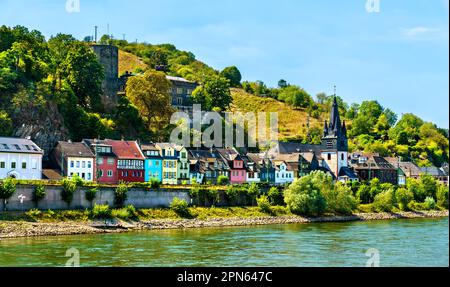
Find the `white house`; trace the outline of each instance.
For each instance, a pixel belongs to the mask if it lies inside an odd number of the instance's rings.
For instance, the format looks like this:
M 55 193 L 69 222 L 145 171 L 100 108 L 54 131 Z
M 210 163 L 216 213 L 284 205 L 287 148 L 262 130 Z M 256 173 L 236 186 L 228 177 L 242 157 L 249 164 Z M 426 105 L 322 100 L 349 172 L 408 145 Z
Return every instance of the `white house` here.
M 283 184 L 292 183 L 294 180 L 294 171 L 289 169 L 288 165 L 283 161 L 279 162 L 275 162 L 276 167 L 275 172 L 275 184 L 279 184 L 279 185 Z
M 52 154 L 53 161 L 57 163 L 62 172 L 63 175 L 69 177 L 69 178 L 77 175 L 81 178 L 86 181 L 94 181 L 96 177 L 95 173 L 95 169 L 94 162 L 95 156 L 89 147 L 83 143 L 65 142 L 58 142 L 58 144 L 55 148 Z
M 43 152 L 35 143 L 28 139 L 0 137 L 0 179 L 4 179 L 10 177 L 23 180 L 40 180 L 42 177 L 42 162 Z

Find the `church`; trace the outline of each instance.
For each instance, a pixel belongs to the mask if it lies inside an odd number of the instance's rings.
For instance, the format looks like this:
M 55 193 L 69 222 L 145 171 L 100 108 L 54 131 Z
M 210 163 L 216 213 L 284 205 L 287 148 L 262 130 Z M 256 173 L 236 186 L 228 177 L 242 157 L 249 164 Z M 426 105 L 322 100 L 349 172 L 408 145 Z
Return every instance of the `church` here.
M 335 95 L 333 103 L 329 122 L 325 121 L 322 140 L 321 144 L 317 145 L 283 142 L 279 142 L 269 150 L 269 156 L 274 159 L 287 155 L 298 154 L 302 160 L 308 161 L 304 155 L 310 154 L 314 154 L 318 164 L 317 170 L 320 170 L 328 172 L 332 175 L 334 179 L 342 182 L 359 180 L 357 176 L 351 168 L 349 168 L 348 159 L 348 141 L 346 123 L 341 121 L 339 113 L 339 108 L 336 96 Z

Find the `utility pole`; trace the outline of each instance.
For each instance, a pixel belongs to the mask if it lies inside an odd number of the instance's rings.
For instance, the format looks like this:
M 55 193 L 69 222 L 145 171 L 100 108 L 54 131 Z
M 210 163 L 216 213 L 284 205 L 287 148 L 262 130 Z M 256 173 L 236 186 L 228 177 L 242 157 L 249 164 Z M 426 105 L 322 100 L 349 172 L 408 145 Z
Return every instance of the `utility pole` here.
M 95 36 L 94 40 L 95 38 L 94 42 L 97 43 L 98 30 L 98 26 L 95 26 Z

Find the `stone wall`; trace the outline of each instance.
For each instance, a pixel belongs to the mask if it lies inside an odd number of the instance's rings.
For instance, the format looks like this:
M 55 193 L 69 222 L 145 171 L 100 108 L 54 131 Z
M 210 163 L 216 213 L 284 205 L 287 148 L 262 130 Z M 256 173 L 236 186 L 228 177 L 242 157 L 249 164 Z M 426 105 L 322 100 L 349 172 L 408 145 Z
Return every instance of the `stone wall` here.
M 17 186 L 16 193 L 8 200 L 7 211 L 26 211 L 35 208 L 43 210 L 86 209 L 92 206 L 85 198 L 85 191 L 90 188 L 81 187 L 74 194 L 73 201 L 69 207 L 61 198 L 62 187 L 58 186 L 46 186 L 46 198 L 39 202 L 38 206 L 32 201 L 32 197 L 34 186 Z M 186 190 L 166 190 L 164 189 L 147 191 L 143 189 L 135 188 L 130 188 L 128 192 L 128 198 L 124 205 L 132 205 L 138 208 L 148 208 L 169 207 L 172 200 L 176 197 L 183 199 L 190 203 L 191 200 L 189 194 Z M 96 198 L 93 203 L 96 204 L 108 205 L 113 207 L 114 203 L 114 188 L 98 188 L 98 192 Z M 26 196 L 22 203 L 20 203 L 19 196 Z M 3 201 L 0 204 L 0 211 L 3 211 Z

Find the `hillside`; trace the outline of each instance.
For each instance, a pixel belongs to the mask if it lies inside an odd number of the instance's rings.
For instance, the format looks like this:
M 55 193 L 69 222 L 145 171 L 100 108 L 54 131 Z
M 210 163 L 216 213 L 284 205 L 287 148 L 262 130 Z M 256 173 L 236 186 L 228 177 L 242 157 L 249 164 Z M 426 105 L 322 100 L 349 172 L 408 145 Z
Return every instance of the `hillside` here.
M 230 111 L 251 112 L 278 112 L 279 120 L 279 136 L 280 140 L 291 138 L 302 139 L 306 137 L 307 132 L 308 112 L 304 109 L 295 109 L 284 103 L 271 98 L 267 98 L 253 95 L 248 93 L 241 89 L 232 88 L 231 92 L 233 99 L 233 103 Z M 322 129 L 325 118 L 321 118 L 317 119 L 310 117 L 310 129 L 317 131 Z M 326 117 L 326 113 L 321 116 Z
M 119 75 L 123 75 L 126 71 L 130 72 L 134 72 L 137 68 L 144 70 L 148 68 L 147 64 L 145 64 L 143 60 L 136 56 L 130 53 L 126 52 L 122 50 L 119 50 Z

